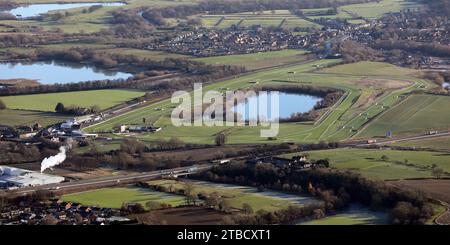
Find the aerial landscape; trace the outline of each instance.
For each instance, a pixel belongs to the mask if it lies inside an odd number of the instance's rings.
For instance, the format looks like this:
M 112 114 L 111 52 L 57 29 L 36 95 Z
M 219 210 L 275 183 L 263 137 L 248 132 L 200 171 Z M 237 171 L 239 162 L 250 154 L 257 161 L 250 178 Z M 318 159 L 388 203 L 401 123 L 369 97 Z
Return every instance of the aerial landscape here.
M 0 225 L 289 225 L 299 227 L 319 225 L 450 225 L 450 0 L 0 0 Z

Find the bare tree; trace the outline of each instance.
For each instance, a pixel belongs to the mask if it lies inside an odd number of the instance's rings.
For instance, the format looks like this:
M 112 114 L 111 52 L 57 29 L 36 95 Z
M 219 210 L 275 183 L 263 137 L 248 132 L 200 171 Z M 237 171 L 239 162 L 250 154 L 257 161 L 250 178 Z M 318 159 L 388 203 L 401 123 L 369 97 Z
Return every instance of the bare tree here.
M 186 203 L 189 204 L 193 203 L 195 205 L 196 200 L 196 196 L 194 192 L 195 187 L 192 183 L 188 182 L 185 182 L 184 185 L 184 192 L 186 199 Z
M 3 110 L 7 108 L 4 102 L 0 99 L 0 110 Z
M 254 212 L 252 207 L 247 203 L 243 203 L 243 210 L 245 214 L 250 215 L 248 214 L 253 214 L 253 212 Z
M 442 168 L 436 167 L 434 167 L 432 171 L 433 176 L 437 179 L 440 179 L 442 176 L 444 172 Z
M 217 146 L 221 146 L 225 145 L 226 141 L 226 135 L 222 133 L 218 134 L 217 134 L 215 138 L 215 142 Z

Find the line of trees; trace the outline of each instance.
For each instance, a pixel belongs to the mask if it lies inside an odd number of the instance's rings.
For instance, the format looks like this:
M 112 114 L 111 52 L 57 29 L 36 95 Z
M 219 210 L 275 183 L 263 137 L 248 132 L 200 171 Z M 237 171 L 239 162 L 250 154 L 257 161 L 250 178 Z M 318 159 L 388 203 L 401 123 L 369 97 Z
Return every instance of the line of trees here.
M 6 0 L 1 2 L 0 3 L 0 11 L 12 9 L 19 6 L 20 5 L 10 0 Z
M 342 54 L 344 61 L 348 63 L 352 63 L 354 62 L 370 60 L 371 61 L 380 61 L 382 56 L 381 52 L 371 48 L 367 46 L 353 41 L 348 40 L 337 44 L 334 48 L 336 53 L 338 53 Z
M 256 186 L 261 186 L 268 188 L 287 190 L 310 194 L 317 197 L 325 202 L 324 208 L 321 209 L 326 212 L 333 210 L 337 210 L 346 206 L 351 203 L 357 202 L 376 210 L 391 210 L 390 214 L 392 224 L 424 224 L 428 218 L 432 217 L 433 211 L 425 196 L 421 193 L 412 192 L 400 190 L 387 185 L 380 181 L 375 181 L 366 179 L 355 173 L 328 169 L 318 169 L 307 171 L 301 171 L 293 172 L 288 169 L 278 168 L 270 164 L 259 164 L 255 166 L 251 166 L 240 163 L 235 163 L 227 165 L 218 166 L 207 172 L 198 175 L 197 178 L 218 182 L 232 183 L 236 184 Z
M 163 139 L 148 143 L 144 143 L 135 139 L 127 139 L 120 144 L 120 149 L 104 152 L 99 151 L 94 143 L 86 142 L 90 149 L 83 154 L 75 154 L 69 153 L 68 159 L 61 166 L 78 170 L 93 169 L 104 166 L 113 167 L 119 169 L 128 170 L 151 171 L 192 165 L 196 163 L 189 160 L 195 157 L 196 151 L 187 151 L 193 149 L 211 147 L 202 145 L 188 144 L 175 137 L 168 139 Z M 286 152 L 290 149 L 290 145 L 286 144 L 281 144 L 277 145 L 266 145 L 256 146 L 249 149 L 237 150 L 220 150 L 214 149 L 214 154 L 208 159 L 220 159 L 241 156 L 255 156 L 267 154 L 280 154 Z M 186 154 L 182 157 L 174 158 L 167 154 L 162 154 L 162 152 L 172 150 L 186 150 Z
M 115 35 L 118 36 L 130 38 L 137 37 L 145 36 L 153 32 L 155 28 L 149 22 L 139 15 L 135 10 L 131 9 L 132 10 L 119 10 L 112 12 L 113 17 L 111 19 L 113 25 L 112 29 Z
M 84 115 L 93 114 L 97 113 L 101 111 L 101 109 L 99 106 L 95 105 L 92 106 L 88 108 L 85 108 L 73 105 L 69 106 L 66 106 L 62 103 L 57 103 L 56 107 L 55 108 L 55 112 L 62 114 L 72 115 L 76 116 L 80 116 Z
M 11 164 L 29 162 L 40 161 L 45 158 L 56 154 L 58 151 L 59 144 L 51 142 L 46 140 L 42 140 L 41 144 L 35 145 L 27 145 L 19 143 L 10 142 L 4 141 L 0 141 L 0 164 Z
M 404 40 L 397 40 L 391 39 L 389 40 L 378 40 L 371 46 L 378 49 L 391 50 L 398 49 L 407 51 L 412 52 L 420 52 L 428 55 L 442 57 L 450 57 L 450 46 L 437 43 L 426 43 Z

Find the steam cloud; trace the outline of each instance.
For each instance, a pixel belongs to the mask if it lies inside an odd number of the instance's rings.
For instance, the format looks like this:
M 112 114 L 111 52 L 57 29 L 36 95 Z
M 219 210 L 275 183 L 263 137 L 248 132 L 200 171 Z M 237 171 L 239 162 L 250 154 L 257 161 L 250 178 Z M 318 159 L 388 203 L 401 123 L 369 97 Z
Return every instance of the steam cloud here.
M 59 148 L 60 152 L 57 155 L 46 158 L 42 161 L 41 166 L 41 173 L 45 171 L 46 169 L 51 168 L 60 164 L 66 159 L 66 153 L 67 149 L 66 146 L 62 146 Z

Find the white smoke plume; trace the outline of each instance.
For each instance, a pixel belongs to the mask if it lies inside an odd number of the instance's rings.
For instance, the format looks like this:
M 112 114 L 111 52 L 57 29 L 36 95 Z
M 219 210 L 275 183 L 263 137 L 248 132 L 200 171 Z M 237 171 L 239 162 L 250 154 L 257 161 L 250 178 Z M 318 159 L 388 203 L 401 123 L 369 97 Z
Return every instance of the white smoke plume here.
M 57 155 L 46 158 L 41 162 L 41 173 L 45 171 L 46 169 L 51 168 L 60 164 L 66 159 L 66 154 L 67 148 L 66 146 L 61 146 L 59 149 L 60 151 Z

